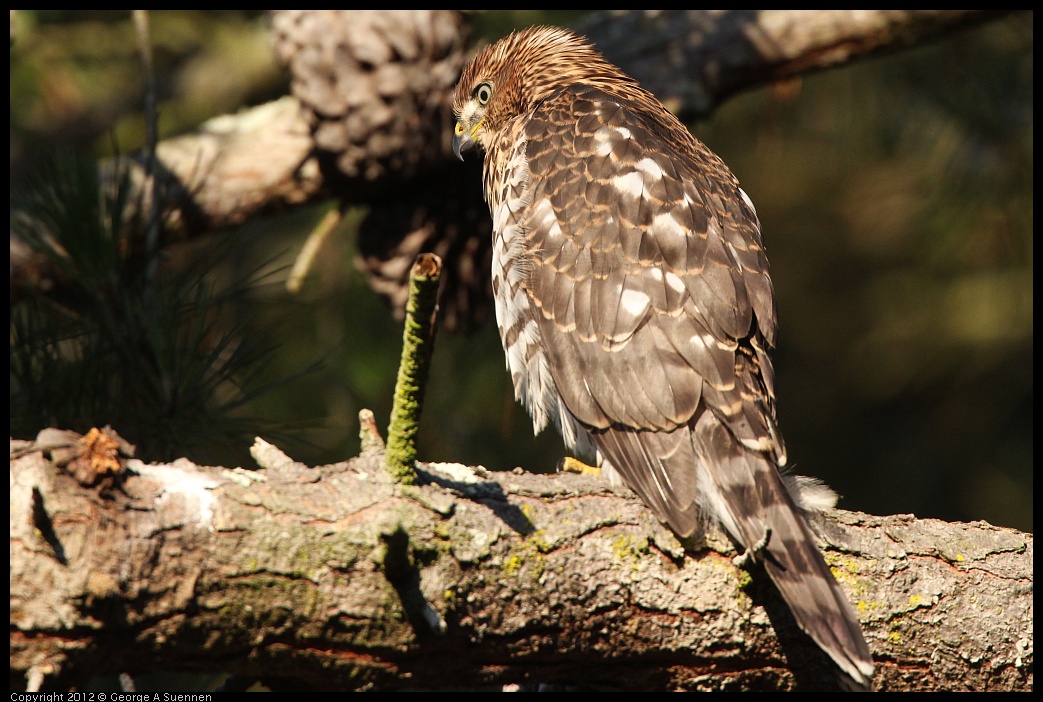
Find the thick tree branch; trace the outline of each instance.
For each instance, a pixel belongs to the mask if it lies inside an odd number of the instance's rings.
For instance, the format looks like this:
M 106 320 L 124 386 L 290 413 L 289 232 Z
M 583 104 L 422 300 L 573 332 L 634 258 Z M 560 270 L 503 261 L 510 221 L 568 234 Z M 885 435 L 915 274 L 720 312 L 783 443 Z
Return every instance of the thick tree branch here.
M 82 685 L 91 674 L 167 670 L 225 671 L 263 678 L 283 677 L 313 689 L 413 689 L 543 682 L 625 690 L 829 688 L 832 668 L 798 632 L 766 580 L 735 568 L 730 547 L 711 536 L 708 549 L 688 557 L 674 538 L 630 492 L 586 476 L 496 473 L 447 464 L 421 464 L 420 486 L 395 486 L 384 470 L 381 443 L 369 439 L 360 458 L 310 469 L 260 441 L 253 452 L 262 470 L 203 468 L 182 460 L 166 466 L 132 461 L 120 486 L 86 487 L 25 441 L 11 443 L 11 689 L 24 689 L 28 679 L 43 680 L 43 690 Z M 819 523 L 828 561 L 859 612 L 879 669 L 874 683 L 879 690 L 1032 690 L 1032 536 L 1009 529 L 837 511 Z
M 1010 11 L 958 10 L 692 10 L 684 11 L 634 11 L 596 14 L 578 28 L 600 46 L 607 58 L 621 66 L 686 120 L 705 117 L 735 93 L 765 84 L 851 63 L 880 54 L 924 44 L 957 31 L 997 19 Z

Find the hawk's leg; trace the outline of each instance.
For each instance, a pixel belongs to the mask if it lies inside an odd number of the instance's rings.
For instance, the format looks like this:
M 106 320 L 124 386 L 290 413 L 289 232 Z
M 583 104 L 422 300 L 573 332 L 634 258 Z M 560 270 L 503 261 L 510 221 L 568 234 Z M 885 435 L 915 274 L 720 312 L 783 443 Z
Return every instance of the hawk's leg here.
M 772 531 L 770 527 L 766 527 L 764 535 L 758 542 L 738 556 L 733 559 L 733 563 L 738 567 L 745 569 L 752 563 L 756 562 L 760 556 L 766 549 L 770 541 Z
M 602 473 L 600 467 L 586 464 L 575 458 L 567 456 L 560 460 L 557 467 L 559 472 L 569 472 L 600 477 Z

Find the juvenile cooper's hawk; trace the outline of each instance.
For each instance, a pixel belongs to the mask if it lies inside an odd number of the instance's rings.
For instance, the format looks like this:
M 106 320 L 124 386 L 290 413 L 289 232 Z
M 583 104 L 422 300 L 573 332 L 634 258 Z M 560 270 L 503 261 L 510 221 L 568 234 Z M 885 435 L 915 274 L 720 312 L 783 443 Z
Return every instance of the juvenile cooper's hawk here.
M 814 491 L 779 475 L 787 455 L 776 423 L 773 369 L 768 355 L 777 331 L 775 301 L 755 209 L 726 165 L 682 125 L 660 102 L 578 36 L 560 28 L 540 27 L 518 32 L 481 51 L 465 68 L 453 96 L 456 155 L 477 146 L 485 152 L 484 185 L 494 229 L 492 278 L 496 317 L 516 395 L 532 415 L 535 431 L 555 424 L 571 449 L 599 458 L 603 472 L 620 477 L 682 539 L 696 534 L 707 519 L 717 519 L 729 536 L 765 567 L 800 625 L 856 684 L 867 687 L 874 667 L 856 615 L 823 559 L 795 499 L 810 510 Z

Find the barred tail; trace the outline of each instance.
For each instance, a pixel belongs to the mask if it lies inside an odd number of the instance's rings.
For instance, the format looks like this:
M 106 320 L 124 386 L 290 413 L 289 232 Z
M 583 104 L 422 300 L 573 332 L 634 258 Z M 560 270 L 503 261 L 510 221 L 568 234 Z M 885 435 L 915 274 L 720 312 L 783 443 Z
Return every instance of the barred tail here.
M 701 504 L 717 518 L 732 538 L 745 548 L 753 548 L 764 540 L 767 530 L 771 529 L 765 549 L 752 554 L 764 567 L 792 612 L 798 625 L 829 655 L 843 672 L 858 686 L 868 688 L 875 668 L 855 611 L 829 569 L 803 516 L 795 505 L 775 465 L 762 453 L 742 446 L 712 412 L 705 412 L 696 425 L 694 441 L 699 459 Z

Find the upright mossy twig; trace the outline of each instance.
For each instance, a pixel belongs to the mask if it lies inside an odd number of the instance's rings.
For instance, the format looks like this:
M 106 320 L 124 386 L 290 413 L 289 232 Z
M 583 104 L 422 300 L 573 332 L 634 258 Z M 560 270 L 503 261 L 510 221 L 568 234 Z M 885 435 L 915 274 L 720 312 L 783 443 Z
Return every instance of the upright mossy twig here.
M 416 442 L 425 386 L 433 348 L 436 327 L 437 299 L 442 262 L 436 254 L 425 253 L 418 256 L 411 271 L 403 338 L 403 345 L 393 402 L 386 449 L 386 465 L 398 483 L 415 484 Z

